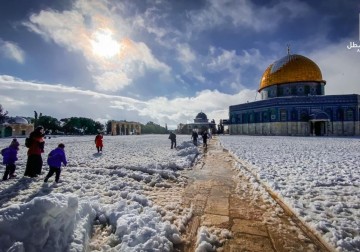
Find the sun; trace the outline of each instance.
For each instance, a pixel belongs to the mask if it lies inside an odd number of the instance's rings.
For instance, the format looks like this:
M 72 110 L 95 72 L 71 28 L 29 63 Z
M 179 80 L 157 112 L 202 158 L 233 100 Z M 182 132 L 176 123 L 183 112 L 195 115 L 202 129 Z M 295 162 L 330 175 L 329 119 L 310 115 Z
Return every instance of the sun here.
M 106 58 L 110 58 L 114 56 L 120 52 L 120 45 L 117 41 L 113 39 L 113 35 L 111 31 L 107 29 L 103 29 L 97 31 L 93 33 L 91 43 L 93 53 L 99 56 L 105 57 Z

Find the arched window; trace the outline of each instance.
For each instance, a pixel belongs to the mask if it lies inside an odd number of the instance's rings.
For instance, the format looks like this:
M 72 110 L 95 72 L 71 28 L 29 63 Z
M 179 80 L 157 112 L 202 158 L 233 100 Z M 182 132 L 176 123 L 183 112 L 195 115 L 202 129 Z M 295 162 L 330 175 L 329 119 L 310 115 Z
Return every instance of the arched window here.
M 337 120 L 342 121 L 344 120 L 344 113 L 342 108 L 338 108 L 336 114 Z
M 297 113 L 296 109 L 293 109 L 291 112 L 291 120 L 293 121 L 297 121 Z
M 309 119 L 309 115 L 307 111 L 303 110 L 301 113 L 300 118 L 300 120 L 304 122 L 309 121 L 310 117 Z
M 299 86 L 297 89 L 297 94 L 302 95 L 304 94 L 304 87 L 303 86 Z
M 253 111 L 250 115 L 249 121 L 250 123 L 254 123 L 255 119 L 254 121 L 255 117 L 255 113 Z
M 242 123 L 248 123 L 248 118 L 246 113 L 242 114 Z
M 347 109 L 346 114 L 346 120 L 349 121 L 353 121 L 354 119 L 354 111 L 351 109 Z
M 281 109 L 280 112 L 280 120 L 283 121 L 287 121 L 287 110 L 285 109 Z
M 326 110 L 325 108 L 325 113 L 328 115 L 330 120 L 333 121 L 333 112 L 331 108 L 327 108 Z
M 268 122 L 269 120 L 269 113 L 266 111 L 262 113 L 262 122 Z

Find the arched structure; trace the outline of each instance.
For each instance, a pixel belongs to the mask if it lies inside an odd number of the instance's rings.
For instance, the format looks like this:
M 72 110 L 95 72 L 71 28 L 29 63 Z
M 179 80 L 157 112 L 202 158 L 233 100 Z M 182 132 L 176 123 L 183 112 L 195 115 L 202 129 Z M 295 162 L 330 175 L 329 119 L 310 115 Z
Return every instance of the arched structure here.
M 140 135 L 141 133 L 141 124 L 137 122 L 130 122 L 123 120 L 125 121 L 111 121 L 111 135 Z
M 6 120 L 4 124 L 0 124 L 0 137 L 25 137 L 25 136 L 30 134 L 34 129 L 34 125 L 29 123 L 25 118 L 20 117 L 16 116 L 18 117 L 13 117 Z
M 322 77 L 322 73 L 316 63 L 304 56 L 288 54 L 270 65 L 265 71 L 261 78 L 258 91 L 261 95 L 261 101 L 250 102 L 245 104 L 234 105 L 229 107 L 229 118 L 227 122 L 230 134 L 272 135 L 315 136 L 347 136 L 360 135 L 360 127 L 359 123 L 360 113 L 360 96 L 356 94 L 342 95 L 325 95 L 325 88 L 326 82 Z

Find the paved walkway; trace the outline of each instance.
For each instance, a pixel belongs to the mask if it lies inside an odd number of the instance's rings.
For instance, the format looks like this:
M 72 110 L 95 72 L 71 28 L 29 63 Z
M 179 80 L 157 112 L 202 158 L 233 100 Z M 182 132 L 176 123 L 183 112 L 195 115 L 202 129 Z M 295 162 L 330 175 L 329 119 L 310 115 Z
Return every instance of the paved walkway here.
M 184 205 L 189 207 L 193 204 L 194 214 L 187 228 L 186 239 L 188 243 L 178 250 L 189 252 L 195 251 L 197 235 L 200 227 L 216 227 L 220 229 L 231 231 L 231 237 L 221 244 L 217 244 L 218 251 L 259 251 L 263 252 L 270 251 L 331 251 L 319 239 L 302 225 L 298 219 L 285 207 L 270 198 L 261 197 L 260 191 L 253 188 L 255 183 L 251 183 L 234 168 L 236 161 L 228 152 L 221 147 L 216 137 L 209 142 L 209 146 L 204 152 L 204 157 L 195 165 L 194 169 L 188 171 L 189 182 L 184 191 L 182 200 Z

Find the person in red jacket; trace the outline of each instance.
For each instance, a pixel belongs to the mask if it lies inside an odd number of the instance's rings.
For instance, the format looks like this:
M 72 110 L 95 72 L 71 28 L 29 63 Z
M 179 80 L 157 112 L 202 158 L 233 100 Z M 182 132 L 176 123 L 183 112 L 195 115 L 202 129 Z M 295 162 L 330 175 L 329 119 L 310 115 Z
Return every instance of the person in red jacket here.
M 102 153 L 103 141 L 103 137 L 101 133 L 98 133 L 96 137 L 95 138 L 95 143 L 98 153 L 101 151 Z
M 38 126 L 33 132 L 31 132 L 29 137 L 30 139 L 30 143 L 29 148 L 27 153 L 28 157 L 25 171 L 24 176 L 32 177 L 36 177 L 41 174 L 41 173 L 43 162 L 41 154 L 44 153 L 44 143 L 45 145 L 44 138 L 44 130 L 42 126 Z

